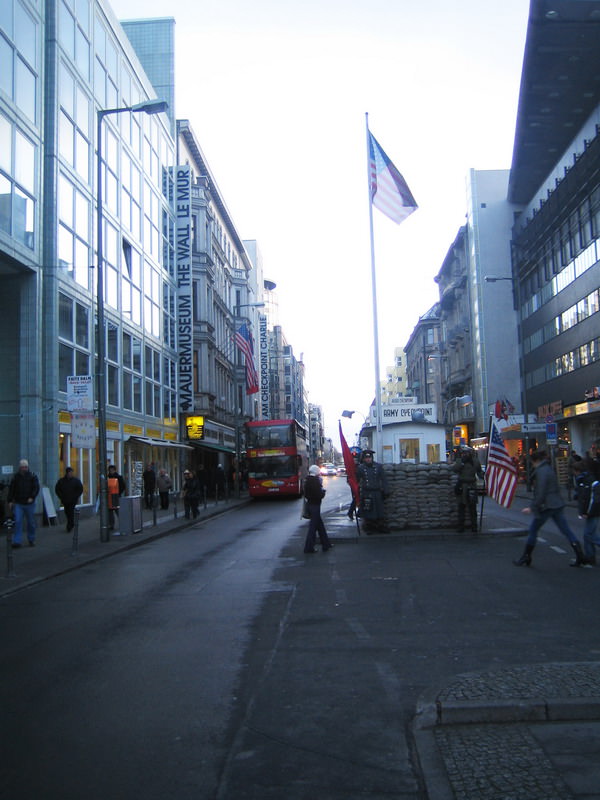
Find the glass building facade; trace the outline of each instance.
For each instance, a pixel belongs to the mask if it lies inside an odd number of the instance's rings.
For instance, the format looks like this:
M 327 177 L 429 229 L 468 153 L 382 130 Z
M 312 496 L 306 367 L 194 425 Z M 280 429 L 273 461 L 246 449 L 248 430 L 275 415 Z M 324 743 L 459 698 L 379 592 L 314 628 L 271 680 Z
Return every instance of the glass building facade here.
M 0 273 L 5 288 L 0 296 L 0 345 L 8 369 L 0 393 L 0 421 L 5 471 L 25 456 L 45 484 L 51 486 L 67 464 L 73 466 L 85 485 L 84 502 L 93 503 L 96 492 L 95 447 L 75 447 L 67 398 L 67 377 L 94 374 L 96 333 L 97 187 L 96 136 L 98 110 L 128 107 L 158 96 L 109 5 L 91 0 L 5 0 L 0 5 Z M 140 462 L 151 460 L 176 475 L 183 445 L 178 441 L 175 218 L 173 214 L 175 147 L 170 116 L 125 112 L 103 117 L 102 156 L 105 330 L 108 457 L 125 475 L 129 490 L 135 490 Z

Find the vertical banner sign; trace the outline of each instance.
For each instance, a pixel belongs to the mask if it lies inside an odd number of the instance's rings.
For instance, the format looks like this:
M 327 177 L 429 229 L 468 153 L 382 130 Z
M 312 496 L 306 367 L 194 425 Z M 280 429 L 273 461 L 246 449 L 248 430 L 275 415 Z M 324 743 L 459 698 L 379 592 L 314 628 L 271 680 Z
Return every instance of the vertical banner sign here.
M 259 315 L 259 351 L 260 373 L 260 397 L 261 419 L 270 419 L 270 395 L 269 372 L 268 338 L 267 329 L 267 315 Z
M 181 411 L 186 412 L 193 408 L 193 335 L 191 242 L 192 235 L 191 212 L 191 173 L 190 166 L 175 166 L 176 259 L 177 303 L 178 367 L 179 405 Z
M 78 448 L 91 449 L 95 447 L 96 443 L 96 436 L 95 417 L 93 413 L 79 412 L 72 412 L 71 417 L 71 447 Z
M 67 376 L 67 410 L 70 412 L 80 412 L 93 413 L 94 409 L 93 376 L 89 375 L 76 375 L 74 376 Z

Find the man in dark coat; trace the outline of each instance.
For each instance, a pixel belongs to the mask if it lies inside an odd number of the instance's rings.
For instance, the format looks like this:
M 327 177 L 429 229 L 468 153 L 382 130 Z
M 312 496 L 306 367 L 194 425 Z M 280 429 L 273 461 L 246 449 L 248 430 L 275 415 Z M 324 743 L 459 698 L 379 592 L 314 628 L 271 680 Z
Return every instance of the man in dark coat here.
M 585 566 L 587 562 L 578 539 L 571 529 L 565 517 L 563 510 L 566 504 L 561 494 L 557 476 L 549 461 L 546 451 L 538 450 L 531 455 L 532 464 L 535 471 L 533 499 L 528 507 L 524 508 L 521 512 L 533 515 L 524 551 L 521 557 L 513 562 L 516 566 L 530 566 L 532 561 L 532 553 L 535 547 L 539 530 L 546 521 L 551 518 L 559 530 L 568 540 L 575 553 L 575 558 L 571 565 L 576 567 Z
M 66 529 L 69 533 L 74 527 L 74 514 L 75 508 L 83 491 L 83 486 L 80 480 L 75 476 L 74 471 L 71 467 L 67 467 L 64 476 L 58 480 L 55 486 L 55 492 L 62 503 L 67 522 Z
M 156 474 L 152 466 L 152 464 L 148 463 L 145 470 L 143 471 L 142 476 L 144 496 L 144 501 L 146 509 L 153 509 L 154 496 L 156 487 Z
M 364 527 L 367 534 L 374 532 L 389 532 L 384 517 L 384 500 L 387 494 L 387 480 L 382 465 L 374 461 L 374 452 L 370 450 L 364 450 L 362 456 L 361 462 L 357 470 L 357 476 L 359 483 L 360 505 L 360 518 L 365 521 Z
M 19 463 L 19 470 L 12 478 L 9 488 L 7 500 L 14 513 L 15 523 L 12 547 L 20 549 L 22 542 L 23 517 L 26 517 L 28 542 L 31 547 L 35 545 L 36 524 L 35 519 L 35 501 L 40 489 L 39 481 L 36 475 L 29 470 L 29 465 L 27 459 L 22 459 Z
M 318 533 L 322 548 L 323 553 L 332 548 L 332 545 L 327 534 L 320 512 L 322 499 L 325 495 L 320 474 L 320 468 L 316 465 L 312 465 L 309 469 L 309 474 L 304 483 L 304 495 L 307 501 L 308 510 L 310 515 L 310 520 L 307 534 L 304 546 L 304 553 L 316 553 L 315 547 L 316 537 Z

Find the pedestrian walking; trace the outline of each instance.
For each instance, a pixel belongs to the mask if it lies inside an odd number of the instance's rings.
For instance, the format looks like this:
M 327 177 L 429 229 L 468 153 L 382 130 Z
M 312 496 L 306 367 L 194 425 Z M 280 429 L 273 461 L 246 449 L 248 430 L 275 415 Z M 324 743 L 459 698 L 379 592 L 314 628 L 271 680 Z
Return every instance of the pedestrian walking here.
M 216 499 L 222 499 L 225 497 L 226 479 L 225 472 L 222 464 L 218 464 L 216 468 L 215 475 L 215 493 Z
M 483 479 L 483 472 L 477 456 L 472 448 L 463 447 L 459 452 L 452 468 L 457 477 L 455 488 L 458 506 L 458 532 L 464 532 L 466 512 L 468 509 L 471 532 L 478 532 L 477 507 L 478 496 L 477 489 L 477 478 Z
M 323 553 L 332 548 L 332 545 L 327 534 L 326 529 L 321 516 L 321 503 L 326 492 L 322 485 L 322 480 L 320 474 L 320 468 L 316 465 L 312 465 L 309 469 L 309 474 L 304 483 L 304 496 L 307 500 L 307 504 L 310 516 L 309 524 L 304 546 L 304 553 L 315 553 L 316 534 L 318 534 Z
M 575 497 L 577 501 L 579 517 L 584 520 L 583 537 L 583 549 L 586 560 L 589 565 L 596 565 L 596 547 L 600 547 L 600 536 L 597 532 L 598 520 L 600 516 L 600 484 L 587 470 L 585 462 L 581 461 L 574 465 Z
M 159 472 L 156 483 L 158 492 L 159 494 L 160 506 L 162 510 L 167 510 L 169 506 L 169 494 L 173 484 L 170 477 L 164 468 L 159 470 Z
M 182 491 L 184 506 L 184 515 L 186 519 L 195 518 L 198 516 L 199 489 L 197 480 L 192 470 L 185 470 L 183 474 L 184 480 Z
M 199 464 L 197 469 L 195 473 L 198 489 L 199 502 L 206 504 L 206 499 L 208 487 L 208 480 L 207 471 L 203 464 Z
M 27 525 L 27 535 L 29 546 L 35 546 L 36 531 L 35 510 L 35 501 L 40 489 L 38 477 L 29 468 L 29 463 L 25 458 L 19 461 L 19 468 L 11 480 L 8 491 L 7 502 L 14 515 L 15 525 L 13 531 L 13 548 L 20 548 L 22 544 L 23 521 L 24 517 Z
M 532 453 L 531 458 L 534 474 L 533 498 L 530 506 L 523 509 L 523 513 L 533 514 L 524 551 L 520 558 L 512 562 L 517 566 L 530 566 L 532 562 L 531 554 L 535 548 L 538 532 L 548 519 L 552 518 L 561 533 L 568 539 L 575 554 L 575 559 L 570 566 L 579 567 L 585 565 L 586 560 L 579 541 L 569 526 L 563 511 L 566 503 L 562 498 L 558 481 L 556 474 L 549 461 L 546 451 L 540 450 Z
M 570 501 L 575 488 L 576 473 L 575 466 L 582 461 L 582 457 L 578 455 L 574 449 L 573 449 L 568 459 L 567 467 L 568 479 L 568 498 Z
M 119 498 L 125 494 L 126 488 L 125 482 L 122 476 L 117 471 L 116 466 L 110 465 L 108 469 L 107 483 L 108 499 L 109 523 L 109 530 L 114 530 L 115 522 L 115 514 L 118 518 L 119 512 Z
M 66 531 L 69 532 L 74 529 L 74 514 L 76 506 L 83 492 L 83 485 L 79 478 L 76 477 L 73 468 L 67 466 L 64 476 L 58 480 L 55 486 L 55 492 L 62 504 L 66 519 Z
M 151 463 L 148 463 L 145 470 L 143 471 L 142 475 L 145 509 L 153 509 L 154 496 L 156 488 L 156 474 Z
M 360 465 L 357 470 L 357 476 L 359 483 L 360 504 L 359 515 L 364 522 L 364 528 L 367 534 L 375 532 L 389 532 L 384 516 L 384 500 L 387 495 L 387 481 L 382 465 L 374 461 L 374 452 L 368 449 L 363 451 Z

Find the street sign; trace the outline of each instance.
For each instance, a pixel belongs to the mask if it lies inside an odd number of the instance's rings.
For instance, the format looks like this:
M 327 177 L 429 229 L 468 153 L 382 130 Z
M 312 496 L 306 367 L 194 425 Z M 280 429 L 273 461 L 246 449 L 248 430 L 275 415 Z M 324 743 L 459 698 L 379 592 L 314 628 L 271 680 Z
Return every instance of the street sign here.
M 93 385 L 93 378 L 89 375 L 77 375 L 73 376 L 67 376 L 67 410 L 70 412 L 87 412 L 89 413 L 94 411 Z
M 546 426 L 546 440 L 548 445 L 558 445 L 557 423 L 547 423 Z
M 538 433 L 545 432 L 548 426 L 544 423 L 524 423 L 520 426 L 522 432 L 527 433 Z

